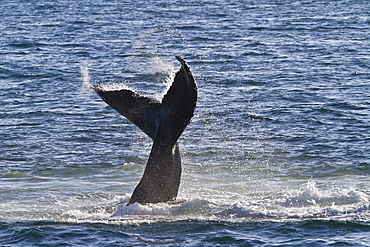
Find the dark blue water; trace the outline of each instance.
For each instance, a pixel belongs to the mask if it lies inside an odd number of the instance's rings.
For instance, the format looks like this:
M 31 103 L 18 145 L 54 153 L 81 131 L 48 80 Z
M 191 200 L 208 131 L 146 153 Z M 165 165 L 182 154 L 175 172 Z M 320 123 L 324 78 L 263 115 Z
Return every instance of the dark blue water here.
M 35 1 L 6 0 L 2 2 L 0 49 L 0 134 L 0 245 L 8 246 L 138 246 L 159 244 L 169 246 L 326 246 L 370 246 L 370 55 L 370 5 L 368 1 L 271 1 L 120 1 L 112 0 L 86 1 Z M 174 55 L 180 55 L 186 59 L 198 83 L 199 99 L 194 119 L 180 138 L 183 163 L 183 174 L 178 199 L 169 203 L 123 207 L 142 175 L 152 143 L 139 129 L 105 104 L 91 89 L 91 83 L 100 83 L 109 88 L 120 88 L 127 85 L 143 95 L 160 99 L 179 67 Z

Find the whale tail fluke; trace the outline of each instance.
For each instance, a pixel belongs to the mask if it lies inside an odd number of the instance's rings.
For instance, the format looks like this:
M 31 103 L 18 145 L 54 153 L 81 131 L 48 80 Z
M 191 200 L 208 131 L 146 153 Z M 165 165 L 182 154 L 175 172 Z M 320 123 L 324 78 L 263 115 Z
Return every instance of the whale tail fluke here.
M 165 95 L 162 100 L 162 106 L 161 123 L 160 127 L 158 131 L 162 131 L 168 133 L 164 136 L 166 136 L 167 140 L 170 141 L 172 146 L 176 143 L 178 139 L 186 127 L 190 122 L 195 110 L 197 98 L 197 89 L 194 78 L 191 73 L 189 68 L 185 61 L 180 56 L 176 56 L 177 60 L 181 63 L 181 68 L 176 74 L 173 82 L 171 86 Z
M 154 99 L 142 96 L 128 89 L 109 91 L 96 84 L 94 86 L 96 93 L 109 105 L 136 125 L 153 140 L 153 144 L 149 159 L 141 181 L 135 189 L 129 204 L 136 202 L 143 203 L 155 203 L 168 201 L 174 199 L 177 195 L 180 181 L 181 171 L 181 161 L 179 147 L 177 140 L 190 122 L 195 110 L 197 98 L 197 89 L 195 81 L 186 62 L 180 57 L 176 55 L 176 59 L 181 63 L 181 68 L 176 74 L 173 82 L 166 94 L 160 102 Z
M 168 137 L 172 139 L 171 143 L 175 144 L 177 140 L 190 121 L 196 107 L 197 95 L 197 88 L 194 79 L 186 62 L 181 57 L 176 56 L 177 60 L 181 62 L 181 68 L 177 73 L 171 86 L 163 98 L 161 103 L 155 99 L 142 96 L 128 89 L 117 90 L 109 91 L 96 84 L 93 85 L 96 92 L 105 102 L 140 128 L 145 133 L 154 140 L 157 132 L 160 126 L 170 128 L 162 130 L 168 132 Z
M 96 92 L 105 102 L 122 115 L 124 116 L 137 126 L 152 139 L 154 140 L 155 136 L 159 123 L 160 102 L 154 99 L 142 96 L 128 89 L 117 90 L 113 91 L 108 91 L 104 89 L 100 86 L 94 83 L 94 88 Z

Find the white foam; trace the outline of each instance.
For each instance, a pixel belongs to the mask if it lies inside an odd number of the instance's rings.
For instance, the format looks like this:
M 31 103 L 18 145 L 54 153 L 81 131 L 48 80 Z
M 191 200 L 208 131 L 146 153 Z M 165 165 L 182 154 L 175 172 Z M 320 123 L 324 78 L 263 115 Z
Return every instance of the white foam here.
M 370 208 L 369 201 L 369 195 L 355 187 L 322 184 L 318 185 L 315 181 L 311 180 L 296 189 L 292 189 L 286 188 L 286 191 L 281 190 L 273 193 L 263 194 L 260 190 L 258 193 L 246 191 L 246 194 L 234 193 L 221 193 L 216 190 L 213 191 L 213 195 L 208 191 L 199 192 L 207 195 L 203 197 L 208 197 L 212 198 L 208 206 L 213 214 L 211 218 L 217 220 L 223 220 L 235 222 L 252 221 L 258 220 L 281 221 L 296 219 L 324 218 L 327 219 L 344 220 L 358 218 L 361 214 L 361 220 L 370 218 L 368 209 Z
M 315 181 L 309 181 L 306 185 L 302 186 L 298 195 L 287 198 L 287 199 L 283 205 L 290 207 L 298 207 L 317 206 L 326 207 L 324 206 L 346 205 L 360 203 L 364 203 L 368 202 L 367 196 L 362 192 L 349 188 L 340 188 L 332 187 L 328 189 L 322 189 L 320 190 L 317 186 Z
M 202 214 L 210 209 L 210 203 L 204 200 L 198 199 L 193 199 L 189 201 L 181 201 L 169 203 L 147 204 L 143 205 L 138 203 L 131 204 L 127 206 L 124 206 L 112 215 L 113 217 L 117 217 L 133 215 L 152 215 L 161 216 L 165 215 L 169 216 L 190 215 L 198 215 Z
M 121 195 L 114 193 L 99 192 L 95 193 L 62 193 L 56 194 L 51 192 L 44 195 L 33 196 L 31 205 L 26 197 L 21 207 L 14 208 L 14 203 L 10 202 L 1 204 L 1 216 L 5 219 L 14 219 L 51 220 L 73 222 L 105 222 L 121 224 L 137 224 L 162 221 L 193 220 L 217 220 L 229 222 L 266 221 L 277 221 L 281 222 L 293 220 L 304 220 L 314 218 L 341 220 L 357 220 L 366 221 L 370 220 L 369 203 L 370 195 L 356 187 L 352 187 L 345 184 L 333 185 L 321 184 L 315 181 L 308 181 L 294 188 L 275 192 L 267 191 L 266 195 L 262 191 L 246 190 L 244 194 L 237 192 L 226 192 L 218 189 L 202 188 L 183 190 L 179 192 L 182 197 L 172 202 L 142 205 L 137 203 L 125 207 L 131 195 Z

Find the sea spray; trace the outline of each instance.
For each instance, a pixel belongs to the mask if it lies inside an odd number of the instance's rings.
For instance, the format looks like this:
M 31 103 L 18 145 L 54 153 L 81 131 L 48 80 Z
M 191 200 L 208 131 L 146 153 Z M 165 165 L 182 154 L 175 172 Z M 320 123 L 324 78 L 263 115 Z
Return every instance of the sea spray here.
M 91 88 L 90 79 L 89 71 L 88 67 L 88 63 L 86 61 L 82 61 L 84 62 L 80 63 L 80 72 L 81 78 L 80 76 L 82 83 L 82 89 L 85 91 L 87 91 L 87 89 Z

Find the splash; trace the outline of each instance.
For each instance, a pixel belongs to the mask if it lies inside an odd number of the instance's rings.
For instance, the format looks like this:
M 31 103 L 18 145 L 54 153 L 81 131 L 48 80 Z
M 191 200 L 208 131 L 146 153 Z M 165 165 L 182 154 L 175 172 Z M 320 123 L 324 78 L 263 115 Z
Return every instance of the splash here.
M 127 85 L 126 83 L 122 82 L 104 82 L 99 84 L 104 90 L 109 91 L 129 90 L 135 92 L 137 91 Z
M 127 61 L 124 62 L 127 69 L 129 71 L 142 80 L 142 86 L 140 81 L 134 84 L 139 88 L 146 86 L 150 82 L 150 86 L 142 91 L 149 92 L 149 97 L 153 97 L 159 101 L 165 96 L 175 77 L 175 73 L 179 70 L 179 66 L 175 58 L 174 60 L 175 55 L 182 55 L 183 51 L 186 51 L 188 46 L 183 34 L 181 31 L 174 28 L 160 26 L 148 30 L 142 33 L 134 42 L 132 46 L 131 53 L 126 57 Z M 83 93 L 87 93 L 91 92 L 92 85 L 87 61 L 80 62 L 80 78 L 82 82 L 81 89 Z M 137 92 L 129 87 L 123 82 L 103 82 L 102 85 L 104 89 L 109 91 L 126 89 Z M 151 83 L 153 79 L 158 82 L 160 82 L 160 84 Z
M 364 203 L 369 202 L 365 194 L 361 192 L 350 189 L 341 189 L 333 187 L 329 189 L 324 190 L 320 190 L 317 186 L 316 181 L 308 181 L 308 183 L 300 188 L 300 193 L 296 196 L 290 197 L 282 204 L 288 207 L 303 207 L 318 206 L 320 207 L 346 205 L 360 203 Z
M 87 93 L 92 91 L 93 90 L 89 90 L 93 88 L 90 77 L 89 72 L 88 63 L 85 61 L 80 63 L 80 78 L 82 83 L 81 88 L 83 93 Z M 134 91 L 135 93 L 135 90 L 129 87 L 126 83 L 122 82 L 109 82 L 111 81 L 107 82 L 99 83 L 101 87 L 108 91 L 112 91 L 125 90 L 123 89 Z
M 137 71 L 137 72 L 146 74 L 148 71 L 152 74 L 165 71 L 165 67 L 153 66 L 151 65 L 159 65 L 157 62 L 159 61 L 168 64 L 172 61 L 175 55 L 182 55 L 183 51 L 188 50 L 188 45 L 186 40 L 183 34 L 180 30 L 170 27 L 159 26 L 148 30 L 142 33 L 135 41 L 132 47 L 132 54 L 129 58 L 131 59 L 130 63 L 129 63 L 133 70 Z
M 138 203 L 136 203 L 123 207 L 112 215 L 114 217 L 118 216 L 139 215 L 169 215 L 171 210 L 170 209 L 170 205 L 164 203 L 162 204 L 154 204 L 142 205 Z
M 187 190 L 180 193 L 185 196 L 173 202 L 141 205 L 137 203 L 125 206 L 130 199 L 130 195 L 120 195 L 116 193 L 103 192 L 89 193 L 56 193 L 52 192 L 40 195 L 40 191 L 30 196 L 27 190 L 27 196 L 23 200 L 20 207 L 15 207 L 12 201 L 2 204 L 0 216 L 4 219 L 19 220 L 51 220 L 61 222 L 106 222 L 115 224 L 136 224 L 167 221 L 192 220 L 210 220 L 228 222 L 255 222 L 268 221 L 275 222 L 298 221 L 310 219 L 341 220 L 351 220 L 366 221 L 370 220 L 369 209 L 369 196 L 358 189 L 349 187 L 321 187 L 314 181 L 309 181 L 298 188 L 267 195 L 259 193 L 226 193 L 217 189 Z
M 160 26 L 148 30 L 142 33 L 135 41 L 132 47 L 132 54 L 128 58 L 129 62 L 128 63 L 131 70 L 140 75 L 140 74 L 146 77 L 150 77 L 149 80 L 154 78 L 157 82 L 164 83 L 160 86 L 163 90 L 153 90 L 154 98 L 160 101 L 168 90 L 174 78 L 175 74 L 179 68 L 174 57 L 176 55 L 183 55 L 183 51 L 187 51 L 188 45 L 182 32 L 174 28 Z
M 156 58 L 152 58 L 153 64 L 154 66 L 162 69 L 162 71 L 158 77 L 157 80 L 163 81 L 162 82 L 164 86 L 163 90 L 160 91 L 153 96 L 158 100 L 161 101 L 161 100 L 167 92 L 172 84 L 173 81 L 175 76 L 176 70 L 175 66 L 167 61 L 158 57 L 154 57 Z
M 90 79 L 89 71 L 88 67 L 88 63 L 85 61 L 81 63 L 80 64 L 80 72 L 81 78 L 80 76 L 82 83 L 82 89 L 86 90 L 87 89 L 91 88 Z
M 163 216 L 176 217 L 182 216 L 189 217 L 193 217 L 196 215 L 203 215 L 208 213 L 206 212 L 212 212 L 211 207 L 211 203 L 205 200 L 199 199 L 192 199 L 188 201 L 178 201 L 167 203 L 149 204 L 143 205 L 136 203 L 126 206 L 124 206 L 112 215 L 112 217 L 132 216 L 139 215 Z

